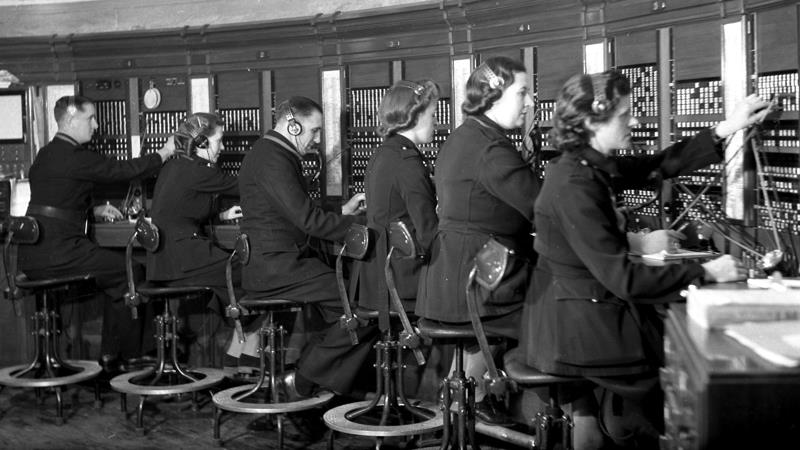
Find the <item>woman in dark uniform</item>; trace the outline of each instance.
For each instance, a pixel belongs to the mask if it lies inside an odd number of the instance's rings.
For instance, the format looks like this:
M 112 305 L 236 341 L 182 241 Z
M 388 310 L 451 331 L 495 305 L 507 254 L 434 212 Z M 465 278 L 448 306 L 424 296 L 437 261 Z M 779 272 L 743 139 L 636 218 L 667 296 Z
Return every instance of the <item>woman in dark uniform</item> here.
M 711 283 L 743 279 L 746 273 L 741 263 L 728 255 L 703 264 L 691 263 L 653 267 L 630 261 L 624 218 L 617 210 L 615 196 L 622 185 L 647 185 L 654 172 L 666 178 L 687 173 L 719 160 L 723 154 L 722 141 L 736 131 L 754 122 L 762 115 L 753 113 L 767 105 L 755 96 L 748 97 L 725 121 L 654 155 L 635 158 L 614 158 L 613 151 L 630 146 L 630 128 L 638 122 L 631 116 L 630 87 L 628 80 L 619 72 L 610 71 L 600 74 L 574 76 L 561 89 L 555 110 L 554 135 L 556 144 L 562 155 L 548 164 L 546 179 L 535 207 L 536 249 L 538 260 L 524 309 L 520 344 L 530 365 L 550 374 L 588 377 L 616 393 L 627 391 L 622 419 L 603 413 L 600 425 L 621 444 L 630 444 L 625 435 L 644 447 L 657 446 L 658 424 L 663 412 L 656 372 L 662 361 L 662 323 L 656 304 L 676 299 L 679 291 L 697 278 Z M 593 448 L 602 444 L 594 417 L 599 407 L 590 393 L 573 403 L 576 448 Z
M 418 316 L 445 322 L 469 322 L 465 290 L 473 258 L 481 247 L 492 237 L 513 250 L 522 258 L 532 258 L 531 231 L 534 201 L 539 189 L 539 181 L 505 133 L 524 124 L 525 115 L 533 103 L 530 95 L 524 64 L 505 57 L 494 57 L 485 61 L 470 75 L 466 88 L 466 99 L 461 108 L 468 117 L 450 136 L 442 147 L 436 161 L 435 187 L 438 196 L 439 218 L 438 232 L 432 246 L 429 265 L 422 270 L 416 310 Z M 524 267 L 479 304 L 479 313 L 488 328 L 516 339 L 518 319 L 530 272 Z M 486 363 L 477 348 L 465 355 L 466 374 L 480 380 L 486 370 Z M 480 402 L 483 392 L 476 392 L 478 419 L 493 421 L 486 409 L 494 413 L 491 402 Z
M 218 115 L 206 113 L 196 113 L 189 116 L 182 122 L 174 136 L 177 156 L 165 164 L 156 182 L 150 215 L 160 232 L 161 242 L 158 250 L 147 254 L 147 279 L 151 281 L 168 282 L 172 285 L 203 285 L 213 287 L 218 298 L 227 300 L 225 266 L 229 253 L 215 244 L 204 229 L 217 213 L 217 198 L 222 195 L 239 197 L 238 178 L 224 173 L 215 163 L 224 146 L 222 142 L 224 123 Z M 241 210 L 237 205 L 218 215 L 222 219 L 232 219 L 241 217 Z M 233 274 L 236 287 L 241 283 L 241 267 L 234 266 Z M 218 311 L 225 306 L 213 301 L 210 306 Z M 233 345 L 238 345 L 238 341 L 233 339 Z
M 388 311 L 389 300 L 384 273 L 384 262 L 389 249 L 388 234 L 390 222 L 403 221 L 417 241 L 423 253 L 427 253 L 436 231 L 438 220 L 436 214 L 436 198 L 428 167 L 418 146 L 432 141 L 436 123 L 435 115 L 439 93 L 438 85 L 429 79 L 411 82 L 403 80 L 397 82 L 387 93 L 380 104 L 378 133 L 384 138 L 382 145 L 376 149 L 369 161 L 366 172 L 367 224 L 375 232 L 377 243 L 375 252 L 366 260 L 358 265 L 359 295 L 359 305 L 381 311 Z M 423 260 L 396 259 L 392 263 L 394 277 L 400 298 L 404 301 L 413 302 L 416 297 L 420 267 L 424 264 Z

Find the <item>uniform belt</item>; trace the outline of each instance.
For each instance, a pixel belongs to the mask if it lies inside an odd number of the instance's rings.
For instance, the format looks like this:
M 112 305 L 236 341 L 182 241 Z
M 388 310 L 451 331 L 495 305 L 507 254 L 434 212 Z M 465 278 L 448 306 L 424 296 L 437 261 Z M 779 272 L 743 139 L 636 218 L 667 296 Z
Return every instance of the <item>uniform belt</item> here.
M 71 222 L 82 222 L 86 220 L 86 212 L 79 210 L 72 210 L 43 205 L 29 204 L 27 210 L 27 214 L 39 215 Z

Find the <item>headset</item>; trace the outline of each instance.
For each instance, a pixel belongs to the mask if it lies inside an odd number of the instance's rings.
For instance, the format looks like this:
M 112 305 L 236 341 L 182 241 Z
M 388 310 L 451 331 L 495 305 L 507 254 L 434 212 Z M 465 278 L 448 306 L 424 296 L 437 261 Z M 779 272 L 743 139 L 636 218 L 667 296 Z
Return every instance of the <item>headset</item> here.
M 595 76 L 589 75 L 592 84 L 593 94 L 593 100 L 591 104 L 591 110 L 596 114 L 601 115 L 610 109 L 610 102 L 606 96 L 606 92 L 608 80 L 607 77 L 602 74 L 598 74 Z
M 290 104 L 286 113 L 285 117 L 287 121 L 287 131 L 290 135 L 294 137 L 298 136 L 303 133 L 303 128 L 301 123 L 297 121 L 294 115 L 293 110 L 291 104 Z
M 207 149 L 209 144 L 208 137 L 201 132 L 205 129 L 208 128 L 208 124 L 207 120 L 202 118 L 199 116 L 195 116 L 187 121 L 187 124 L 191 124 L 195 127 L 188 129 L 194 148 L 200 148 Z M 191 123 L 193 118 L 196 124 Z

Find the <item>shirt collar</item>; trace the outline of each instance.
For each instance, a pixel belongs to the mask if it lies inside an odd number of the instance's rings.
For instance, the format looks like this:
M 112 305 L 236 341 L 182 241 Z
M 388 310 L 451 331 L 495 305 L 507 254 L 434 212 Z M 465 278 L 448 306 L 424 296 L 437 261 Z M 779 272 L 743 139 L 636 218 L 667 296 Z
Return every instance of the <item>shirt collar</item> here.
M 77 142 L 74 138 L 67 134 L 62 132 L 57 132 L 54 138 L 58 138 L 67 142 L 75 146 L 81 146 L 81 144 Z
M 392 141 L 396 142 L 401 146 L 408 149 L 413 149 L 418 150 L 418 147 L 411 140 L 404 136 L 398 134 L 394 134 L 387 137 L 386 140 L 388 142 Z
M 584 165 L 589 165 L 605 172 L 612 177 L 619 177 L 620 175 L 617 165 L 616 160 L 601 153 L 589 146 L 584 146 L 576 155 L 576 157 L 579 162 Z
M 505 136 L 507 131 L 504 129 L 494 121 L 486 116 L 484 113 L 478 116 L 467 116 L 476 121 L 480 124 L 494 130 L 499 133 Z
M 303 156 L 292 142 L 291 142 L 279 133 L 273 130 L 269 130 L 266 134 L 274 140 L 278 140 L 282 147 L 287 150 L 301 161 L 303 160 Z

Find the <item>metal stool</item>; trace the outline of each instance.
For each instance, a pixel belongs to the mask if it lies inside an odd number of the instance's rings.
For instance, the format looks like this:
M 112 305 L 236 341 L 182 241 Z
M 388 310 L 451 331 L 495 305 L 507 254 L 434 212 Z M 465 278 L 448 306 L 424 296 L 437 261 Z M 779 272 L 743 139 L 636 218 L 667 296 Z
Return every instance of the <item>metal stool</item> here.
M 211 388 L 223 380 L 224 375 L 221 370 L 210 368 L 185 368 L 179 363 L 177 350 L 178 338 L 178 320 L 173 312 L 181 300 L 203 296 L 211 292 L 210 287 L 200 286 L 165 286 L 146 283 L 135 287 L 132 275 L 132 248 L 135 241 L 148 251 L 154 251 L 158 249 L 159 238 L 158 227 L 141 217 L 136 223 L 135 230 L 128 242 L 126 252 L 129 292 L 125 294 L 126 304 L 132 308 L 132 313 L 136 318 L 136 308 L 141 302 L 142 298 L 163 302 L 164 308 L 162 313 L 154 319 L 156 326 L 156 360 L 154 366 L 114 377 L 110 382 L 112 388 L 121 393 L 121 410 L 127 413 L 127 394 L 135 394 L 140 396 L 138 405 L 136 428 L 143 433 L 143 407 L 147 396 L 162 396 L 192 393 L 193 410 L 198 408 L 196 395 L 198 391 Z
M 464 450 L 468 445 L 475 449 L 479 448 L 475 435 L 476 430 L 485 435 L 514 442 L 517 440 L 508 438 L 517 432 L 504 427 L 475 423 L 475 391 L 476 381 L 472 378 L 467 379 L 463 366 L 464 344 L 477 341 L 488 367 L 489 379 L 485 380 L 487 395 L 503 396 L 516 389 L 516 383 L 496 368 L 489 346 L 489 338 L 502 339 L 503 335 L 487 334 L 478 314 L 477 295 L 481 287 L 493 292 L 505 275 L 509 265 L 509 256 L 514 253 L 491 238 L 477 253 L 466 287 L 466 297 L 471 323 L 467 324 L 438 322 L 427 319 L 419 319 L 418 326 L 421 335 L 437 340 L 453 343 L 456 347 L 455 354 L 456 366 L 452 374 L 442 382 L 442 410 L 447 412 L 444 415 L 444 431 L 442 439 L 441 450 L 455 446 Z M 452 415 L 456 416 L 455 430 L 452 429 Z
M 16 247 L 20 244 L 35 244 L 39 237 L 39 225 L 34 217 L 8 217 L 0 226 L 0 235 L 5 235 L 3 250 L 3 260 L 7 285 L 5 292 L 6 297 L 14 302 L 14 306 L 18 316 L 22 314 L 16 301 L 24 295 L 22 290 L 33 292 L 36 299 L 36 311 L 32 317 L 34 339 L 34 358 L 29 364 L 13 366 L 0 369 L 0 385 L 25 388 L 35 388 L 37 399 L 41 400 L 41 388 L 51 388 L 55 391 L 57 404 L 57 422 L 60 426 L 64 421 L 61 387 L 95 378 L 102 371 L 100 366 L 96 361 L 82 360 L 63 360 L 59 353 L 60 321 L 58 310 L 58 293 L 68 296 L 77 286 L 93 281 L 93 274 L 80 274 L 36 280 L 30 280 L 24 274 L 16 273 Z M 98 384 L 95 384 L 95 407 L 99 407 L 101 403 Z
M 238 386 L 218 392 L 212 396 L 215 407 L 213 438 L 221 445 L 220 422 L 223 411 L 251 414 L 275 415 L 278 438 L 278 447 L 283 449 L 283 421 L 285 413 L 301 411 L 321 406 L 333 398 L 333 393 L 323 392 L 311 397 L 296 401 L 282 401 L 280 390 L 285 370 L 284 328 L 274 322 L 274 313 L 296 308 L 298 304 L 290 300 L 250 296 L 245 296 L 237 301 L 233 287 L 231 268 L 233 260 L 238 257 L 244 266 L 249 261 L 250 251 L 248 236 L 244 233 L 238 237 L 234 252 L 230 255 L 226 268 L 226 275 L 230 304 L 226 309 L 226 314 L 235 320 L 237 334 L 240 342 L 244 342 L 244 335 L 240 320 L 241 316 L 257 310 L 266 317 L 259 331 L 259 374 L 256 383 Z M 267 369 L 267 353 L 269 357 L 269 368 Z
M 509 377 L 524 388 L 532 388 L 547 387 L 549 403 L 544 410 L 537 413 L 531 424 L 535 430 L 535 436 L 528 436 L 521 433 L 512 437 L 517 439 L 517 444 L 533 448 L 546 450 L 555 449 L 568 450 L 572 448 L 571 434 L 573 426 L 572 419 L 560 407 L 558 395 L 559 385 L 567 383 L 589 383 L 586 379 L 550 375 L 541 372 L 525 364 L 522 352 L 517 348 L 507 352 L 504 356 L 504 367 Z
M 390 295 L 392 310 L 378 311 L 359 308 L 354 316 L 350 311 L 350 304 L 345 291 L 341 263 L 342 255 L 361 258 L 366 254 L 369 243 L 368 229 L 362 226 L 352 226 L 348 232 L 346 240 L 337 258 L 336 271 L 345 313 L 341 321 L 342 326 L 349 330 L 348 325 L 357 324 L 356 318 L 364 320 L 377 320 L 382 313 L 400 319 L 404 330 L 395 338 L 390 325 L 385 331 L 382 340 L 376 343 L 376 378 L 377 390 L 373 399 L 344 405 L 331 409 L 324 414 L 325 423 L 334 431 L 348 434 L 376 438 L 376 448 L 380 448 L 384 437 L 391 437 L 419 435 L 441 429 L 443 422 L 441 411 L 434 405 L 409 400 L 406 396 L 403 385 L 403 347 L 413 351 L 419 365 L 425 365 L 425 359 L 420 349 L 421 339 L 411 325 L 398 294 L 391 268 L 392 255 L 396 251 L 404 257 L 416 258 L 418 254 L 413 238 L 405 224 L 401 222 L 391 223 L 390 234 L 391 247 L 385 261 L 384 271 Z M 328 446 L 332 448 L 334 436 L 333 432 Z M 351 339 L 355 336 L 352 330 Z

